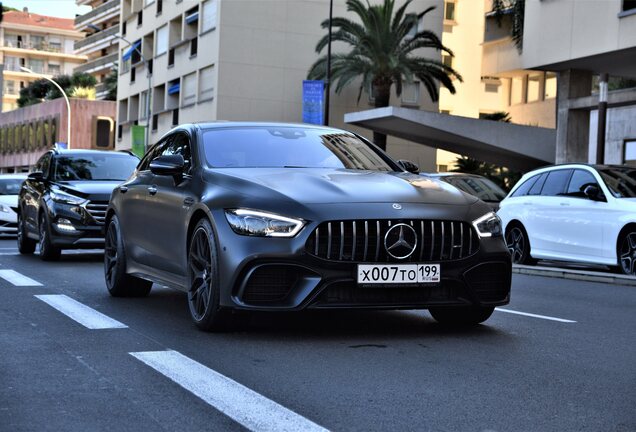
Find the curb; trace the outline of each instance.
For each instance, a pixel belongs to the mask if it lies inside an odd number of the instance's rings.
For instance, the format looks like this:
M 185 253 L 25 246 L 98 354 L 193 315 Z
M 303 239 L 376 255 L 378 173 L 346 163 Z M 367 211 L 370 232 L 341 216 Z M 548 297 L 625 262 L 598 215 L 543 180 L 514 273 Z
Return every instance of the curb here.
M 540 267 L 514 264 L 512 272 L 518 274 L 541 276 L 576 280 L 626 286 L 636 286 L 636 278 L 630 276 L 601 272 L 551 267 Z

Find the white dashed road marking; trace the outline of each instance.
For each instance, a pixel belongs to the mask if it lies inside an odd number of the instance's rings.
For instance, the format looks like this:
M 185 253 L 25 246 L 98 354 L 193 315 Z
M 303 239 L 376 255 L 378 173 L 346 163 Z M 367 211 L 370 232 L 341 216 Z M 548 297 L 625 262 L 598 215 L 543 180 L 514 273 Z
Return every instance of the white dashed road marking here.
M 17 272 L 13 270 L 0 270 L 0 278 L 4 279 L 15 286 L 42 286 L 42 284 Z
M 500 308 L 496 308 L 497 311 L 513 314 L 531 317 L 536 318 L 565 323 L 576 323 L 576 321 L 565 319 L 535 314 L 505 309 Z
M 104 329 L 127 328 L 126 325 L 103 314 L 65 295 L 34 295 L 36 297 L 70 318 L 89 329 Z
M 211 369 L 175 351 L 156 351 L 154 352 L 131 352 L 130 354 L 203 400 L 210 405 L 251 431 L 303 431 L 310 432 L 327 430 L 320 426 L 254 391 Z

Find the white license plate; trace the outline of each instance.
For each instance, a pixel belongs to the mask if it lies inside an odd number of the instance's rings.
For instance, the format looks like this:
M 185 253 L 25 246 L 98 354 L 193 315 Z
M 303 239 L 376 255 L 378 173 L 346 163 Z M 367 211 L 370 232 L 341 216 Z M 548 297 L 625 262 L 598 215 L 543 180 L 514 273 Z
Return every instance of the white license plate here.
M 357 280 L 358 284 L 392 284 L 439 283 L 441 274 L 440 264 L 412 264 L 364 265 L 360 264 L 358 267 Z

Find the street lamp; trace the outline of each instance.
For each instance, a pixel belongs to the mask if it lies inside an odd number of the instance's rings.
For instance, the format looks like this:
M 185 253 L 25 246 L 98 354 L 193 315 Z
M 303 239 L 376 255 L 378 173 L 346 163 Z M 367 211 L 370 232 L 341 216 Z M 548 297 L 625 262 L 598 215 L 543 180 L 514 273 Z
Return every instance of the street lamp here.
M 70 103 L 68 97 L 60 85 L 53 80 L 41 74 L 35 72 L 30 69 L 21 66 L 20 69 L 24 72 L 35 75 L 52 83 L 60 91 L 64 98 L 66 102 L 68 114 L 67 117 L 67 148 L 70 149 L 71 147 L 71 112 Z
M 150 104 L 151 92 L 151 75 L 148 62 L 146 60 L 143 54 L 139 48 L 142 45 L 136 46 L 129 41 L 123 37 L 119 35 L 113 35 L 117 38 L 121 40 L 134 49 L 139 55 L 146 68 L 146 73 L 148 80 L 148 87 L 146 99 L 146 115 L 147 119 L 146 124 L 146 131 L 145 135 L 144 152 L 145 153 L 148 147 L 150 130 L 151 128 L 151 117 L 152 117 Z M 88 24 L 87 27 L 98 32 L 103 30 L 97 26 L 93 24 Z

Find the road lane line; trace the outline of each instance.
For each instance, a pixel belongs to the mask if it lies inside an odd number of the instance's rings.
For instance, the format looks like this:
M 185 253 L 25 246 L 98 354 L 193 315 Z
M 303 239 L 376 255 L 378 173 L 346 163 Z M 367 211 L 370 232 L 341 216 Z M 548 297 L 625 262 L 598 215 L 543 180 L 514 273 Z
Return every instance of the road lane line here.
M 542 319 L 560 322 L 567 323 L 576 323 L 577 321 L 570 320 L 559 318 L 529 313 L 499 308 L 494 309 L 501 312 L 519 315 Z
M 8 270 L 0 270 L 0 278 L 4 279 L 15 286 L 42 286 L 42 284 L 15 271 L 10 269 Z
M 127 328 L 128 326 L 101 313 L 65 295 L 35 295 L 35 297 L 41 300 L 65 315 L 84 326 L 90 329 L 104 329 Z
M 235 421 L 253 432 L 267 431 L 325 431 L 327 430 L 309 420 L 250 389 L 215 371 L 175 351 L 140 352 L 130 352 L 131 355 L 157 371 Z

